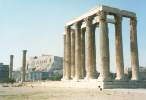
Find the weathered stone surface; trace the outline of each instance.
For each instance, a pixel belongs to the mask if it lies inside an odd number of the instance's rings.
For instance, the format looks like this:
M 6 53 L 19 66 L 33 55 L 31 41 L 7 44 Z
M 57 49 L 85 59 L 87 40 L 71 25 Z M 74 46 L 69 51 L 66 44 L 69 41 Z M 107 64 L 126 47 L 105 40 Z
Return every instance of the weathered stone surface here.
M 76 22 L 75 25 L 75 75 L 74 80 L 77 80 L 82 78 L 81 75 L 82 75 L 81 72 L 81 65 L 80 67 L 81 63 L 81 24 L 83 23 L 79 22 Z
M 93 47 L 92 54 L 93 57 L 92 58 L 93 66 L 94 78 L 97 78 L 96 69 L 96 48 L 95 35 L 96 25 L 93 25 L 92 28 L 92 36 L 93 42 L 92 43 Z
M 136 14 L 132 12 L 121 10 L 114 8 L 106 6 L 100 5 L 90 10 L 84 14 L 66 23 L 66 26 L 69 27 L 73 25 L 74 23 L 75 27 L 75 74 L 75 78 L 73 78 L 77 80 L 66 80 L 64 81 L 71 82 L 84 82 L 82 81 L 91 82 L 98 82 L 100 86 L 101 84 L 103 89 L 104 88 L 119 88 L 124 87 L 124 88 L 128 87 L 128 86 L 132 88 L 135 87 L 141 87 L 140 85 L 136 85 L 140 83 L 136 83 L 137 81 L 141 81 L 139 74 L 139 62 L 138 57 L 137 36 L 137 32 L 136 27 L 137 23 L 136 18 Z M 122 33 L 122 17 L 126 17 L 130 18 L 130 32 L 131 50 L 131 54 L 132 74 L 132 79 L 127 83 L 125 83 L 129 81 L 125 79 L 124 74 L 124 65 L 123 54 Z M 117 75 L 116 80 L 112 80 L 110 77 L 110 59 L 109 46 L 108 27 L 108 23 L 116 24 L 115 25 L 115 35 L 116 57 L 117 71 Z M 96 77 L 96 52 L 95 35 L 95 31 L 96 27 L 99 27 L 99 39 L 100 61 L 100 75 L 98 78 L 98 80 L 94 79 L 92 79 Z M 110 15 L 114 15 L 114 19 L 108 19 L 106 14 Z M 86 75 L 85 80 L 81 80 L 82 77 L 84 77 L 84 71 L 86 68 Z M 69 52 L 68 54 L 70 48 L 68 47 L 69 48 L 65 50 L 68 50 L 67 54 L 69 55 Z M 67 69 L 68 74 L 71 71 Z M 82 22 L 86 23 L 81 26 Z M 68 57 L 68 62 L 70 59 L 68 55 Z M 68 33 L 66 32 L 69 36 L 69 31 Z M 72 53 L 74 51 L 71 51 L 71 55 Z M 86 35 L 86 40 L 85 37 L 85 33 Z M 86 50 L 86 54 L 84 53 Z M 128 85 L 133 84 L 130 86 Z M 70 64 L 67 65 L 70 66 Z M 71 58 L 72 60 L 72 55 Z
M 139 64 L 138 53 L 137 38 L 137 22 L 136 18 L 131 18 L 130 21 L 130 38 L 131 52 L 131 58 L 132 72 L 132 79 L 130 80 L 136 80 L 140 81 L 141 80 L 139 76 Z
M 13 66 L 13 57 L 15 56 L 11 55 L 10 56 L 10 61 L 9 74 L 9 78 L 13 79 L 12 78 Z
M 109 47 L 108 49 L 109 45 L 109 41 L 107 31 L 106 15 L 108 13 L 104 12 L 99 12 L 98 15 L 102 17 L 100 17 L 101 19 L 99 21 L 99 38 L 100 48 L 99 46 L 100 50 L 100 75 L 98 79 L 98 81 L 111 81 L 109 73 Z
M 71 38 L 70 33 L 71 29 L 70 26 L 66 26 L 65 28 L 66 32 L 66 71 L 67 69 L 66 74 L 66 79 L 69 80 L 71 79 L 71 63 L 70 65 L 71 59 L 71 40 L 70 36 Z
M 74 78 L 75 76 L 75 30 L 71 30 L 71 78 Z
M 66 35 L 65 33 L 63 38 L 64 46 L 64 51 L 63 56 L 64 54 L 63 63 L 63 79 L 65 79 L 66 75 L 66 65 L 65 67 L 66 63 L 65 65 L 66 61 L 65 57 L 67 56 L 65 56 L 66 50 L 65 52 L 66 48 Z
M 129 18 L 134 17 L 136 17 L 136 14 L 133 12 L 131 12 L 123 10 L 119 10 L 119 9 L 106 6 L 102 5 L 100 5 L 90 10 L 84 14 L 66 23 L 66 26 L 71 25 L 76 22 L 79 21 L 80 21 L 89 16 L 91 16 L 95 14 L 99 11 L 105 11 L 109 13 L 110 14 L 114 14 L 112 15 L 119 14 L 120 14 L 125 17 L 131 17 Z
M 116 57 L 117 71 L 117 75 L 116 79 L 119 80 L 124 80 L 124 64 L 123 55 L 123 51 L 122 36 L 122 15 L 115 15 L 115 40 L 116 44 L 115 42 L 116 46 Z
M 24 82 L 25 80 L 25 74 L 26 62 L 26 54 L 27 50 L 23 50 L 23 54 L 22 65 L 22 71 L 21 78 L 22 76 L 21 81 Z
M 82 69 L 81 67 L 82 77 L 85 78 L 86 77 L 86 73 L 85 64 L 85 29 L 82 29 L 81 32 L 81 63 Z
M 88 79 L 93 79 L 94 77 L 94 75 L 92 63 L 92 23 L 93 17 L 87 17 L 83 20 L 85 20 L 86 26 L 86 78 L 84 79 L 90 80 Z

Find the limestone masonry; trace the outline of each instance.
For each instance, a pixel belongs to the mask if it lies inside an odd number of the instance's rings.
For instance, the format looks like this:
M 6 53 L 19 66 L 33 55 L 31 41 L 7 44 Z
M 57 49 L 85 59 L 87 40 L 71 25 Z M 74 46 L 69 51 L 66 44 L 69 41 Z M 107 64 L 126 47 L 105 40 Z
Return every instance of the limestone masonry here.
M 133 12 L 126 11 L 124 10 L 120 10 L 116 8 L 108 7 L 109 6 L 100 5 L 90 10 L 84 14 L 66 23 L 65 30 L 63 37 L 64 45 L 64 49 L 63 70 L 63 76 L 62 81 L 93 81 L 97 82 L 100 86 L 104 88 L 108 88 L 112 85 L 114 84 L 113 88 L 118 87 L 126 87 L 126 83 L 129 87 L 130 86 L 131 82 L 135 82 L 133 87 L 146 87 L 146 83 L 141 80 L 139 73 L 139 61 L 138 56 L 137 35 L 137 21 L 136 14 Z M 124 66 L 123 53 L 122 32 L 122 21 L 123 17 L 125 17 L 129 18 L 130 24 L 130 37 L 131 55 L 132 77 L 130 81 L 129 82 L 125 79 L 124 74 Z M 114 81 L 110 77 L 110 59 L 109 46 L 108 27 L 108 23 L 111 23 L 115 25 L 115 39 L 116 55 L 117 75 Z M 98 26 L 99 28 L 99 36 L 100 64 L 100 75 L 97 79 L 96 74 L 96 50 L 95 35 L 95 31 Z M 113 19 L 109 19 L 108 20 L 107 15 L 111 15 L 115 18 Z M 76 29 L 71 29 L 71 28 L 74 24 L 75 28 Z M 84 26 L 81 22 L 85 22 Z M 86 38 L 85 40 L 85 36 L 86 34 Z
M 32 71 L 36 70 L 43 71 L 51 71 L 60 70 L 60 72 L 63 68 L 63 57 L 54 56 L 48 55 L 41 54 L 43 55 L 36 57 L 38 56 L 30 57 L 31 58 L 27 61 L 26 62 L 26 70 Z

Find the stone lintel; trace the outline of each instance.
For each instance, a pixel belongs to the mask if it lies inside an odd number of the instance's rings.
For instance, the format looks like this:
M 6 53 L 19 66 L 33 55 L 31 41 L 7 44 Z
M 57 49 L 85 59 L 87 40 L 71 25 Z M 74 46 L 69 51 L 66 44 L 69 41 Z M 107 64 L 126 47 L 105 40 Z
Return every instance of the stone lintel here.
M 92 23 L 92 24 L 96 24 L 97 23 L 98 25 L 99 21 L 99 18 L 98 17 L 94 19 Z M 114 24 L 114 19 L 108 19 L 107 17 L 106 21 L 107 23 L 111 23 Z M 86 28 L 86 24 L 83 24 L 81 27 L 81 29 Z
M 89 16 L 93 16 L 93 15 L 97 14 L 98 11 L 105 11 L 109 13 L 109 15 L 113 15 L 120 14 L 124 17 L 129 17 L 129 18 L 133 17 L 131 18 L 136 17 L 136 14 L 133 12 L 131 12 L 123 10 L 119 10 L 119 9 L 106 6 L 102 5 L 100 5 L 90 10 L 84 14 L 76 18 L 75 18 L 72 20 L 66 23 L 66 26 L 72 25 L 76 22 L 81 21 L 85 18 Z

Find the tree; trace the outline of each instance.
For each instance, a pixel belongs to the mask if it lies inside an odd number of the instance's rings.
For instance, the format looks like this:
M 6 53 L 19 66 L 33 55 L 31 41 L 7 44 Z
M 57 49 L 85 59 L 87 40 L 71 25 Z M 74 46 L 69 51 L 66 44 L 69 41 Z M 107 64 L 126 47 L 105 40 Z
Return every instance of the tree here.
M 42 77 L 41 81 L 42 80 L 46 80 L 46 77 Z
M 129 81 L 132 77 L 132 71 L 128 71 L 128 74 L 125 74 L 125 78 L 129 79 Z
M 54 81 L 60 81 L 61 80 L 63 76 L 61 75 L 57 75 L 54 77 Z
M 12 85 L 15 81 L 16 83 L 15 79 L 7 78 L 5 79 L 3 79 L 3 83 L 12 83 Z
M 54 81 L 54 77 L 51 77 L 48 79 Z
M 114 73 L 110 71 L 110 76 L 113 80 L 114 79 L 116 78 L 116 73 Z

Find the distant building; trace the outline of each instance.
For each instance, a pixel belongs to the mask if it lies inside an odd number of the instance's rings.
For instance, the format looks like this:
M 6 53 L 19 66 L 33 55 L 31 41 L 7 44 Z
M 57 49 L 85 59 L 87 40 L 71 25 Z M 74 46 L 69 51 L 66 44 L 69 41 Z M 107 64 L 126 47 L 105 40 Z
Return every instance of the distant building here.
M 12 76 L 12 78 L 16 80 L 16 82 L 22 81 L 21 80 L 21 71 L 13 71 Z
M 26 70 L 27 70 L 31 71 L 29 72 L 38 70 L 45 71 L 49 71 L 60 70 L 60 72 L 63 68 L 63 57 L 54 56 L 48 55 L 46 55 L 42 54 L 41 56 L 37 57 L 38 56 L 30 57 L 30 61 L 29 59 L 26 63 Z
M 52 77 L 55 77 L 54 73 L 49 71 L 47 72 L 42 72 L 42 78 L 44 78 L 48 79 Z
M 146 67 L 139 67 L 139 73 L 142 80 L 146 80 Z M 133 71 L 132 70 L 131 68 L 126 68 L 124 71 L 125 74 L 128 74 L 129 71 Z
M 31 80 L 35 81 L 36 80 L 41 80 L 43 78 L 50 79 L 48 78 L 55 77 L 55 74 L 53 72 L 49 71 L 48 72 L 42 71 L 34 71 L 29 73 L 30 79 Z
M 30 81 L 30 74 L 31 73 L 27 72 L 25 74 L 25 81 Z
M 3 63 L 0 63 L 0 81 L 2 81 L 4 79 L 9 77 L 9 65 L 3 65 Z
M 41 80 L 42 78 L 42 71 L 32 71 L 34 72 L 30 72 L 30 80 Z

